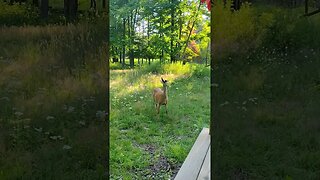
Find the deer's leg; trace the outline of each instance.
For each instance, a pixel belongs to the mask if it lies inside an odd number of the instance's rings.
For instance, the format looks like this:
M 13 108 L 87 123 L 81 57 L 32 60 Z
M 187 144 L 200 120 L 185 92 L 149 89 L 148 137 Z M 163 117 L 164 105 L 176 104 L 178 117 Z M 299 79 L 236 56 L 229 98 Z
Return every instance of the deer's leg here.
M 168 113 L 167 104 L 165 105 L 166 113 L 167 115 Z
M 157 104 L 157 114 L 159 114 L 160 110 L 160 104 Z

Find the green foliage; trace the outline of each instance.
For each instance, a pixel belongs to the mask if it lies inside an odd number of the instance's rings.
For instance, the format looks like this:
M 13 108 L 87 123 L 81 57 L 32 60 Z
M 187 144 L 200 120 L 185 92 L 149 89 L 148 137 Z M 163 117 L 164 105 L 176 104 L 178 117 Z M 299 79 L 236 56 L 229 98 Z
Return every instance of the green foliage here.
M 155 73 L 153 74 L 161 73 L 163 68 L 162 69 L 162 64 L 161 66 L 160 62 L 156 62 L 154 63 L 149 64 L 151 65 L 147 65 L 142 67 L 142 71 L 146 73 Z
M 266 44 L 274 47 L 283 49 L 283 48 L 287 47 L 291 49 L 303 47 L 314 47 L 319 45 L 319 41 L 320 37 L 318 31 L 320 28 L 319 17 L 302 18 L 298 17 L 294 12 L 284 10 L 280 10 L 275 13 L 276 20 L 273 26 L 272 26 L 266 39 Z
M 146 58 L 160 58 L 163 52 L 164 59 L 169 58 L 171 53 L 176 57 L 183 56 L 182 52 L 187 44 L 187 39 L 193 22 L 195 25 L 193 30 L 199 30 L 196 34 L 192 34 L 188 41 L 197 40 L 197 43 L 206 42 L 201 46 L 205 49 L 207 49 L 209 36 L 208 19 L 203 19 L 201 15 L 208 16 L 207 12 L 202 5 L 199 12 L 197 6 L 199 5 L 199 1 L 186 1 L 188 0 L 178 1 L 133 1 L 126 4 L 119 0 L 114 2 L 110 5 L 111 11 L 111 45 L 122 49 L 124 45 L 126 49 L 132 48 L 132 41 L 137 42 L 133 48 L 136 51 L 135 58 L 138 56 Z M 127 19 L 137 14 L 137 19 L 135 25 L 135 31 L 134 35 L 128 35 L 128 24 L 126 21 L 126 34 L 123 36 L 123 19 Z M 189 51 L 185 54 L 186 60 L 194 60 L 195 54 Z M 170 15 L 173 11 L 174 16 Z M 117 54 L 121 54 L 120 50 Z
M 113 63 L 111 61 L 109 67 L 111 70 L 122 69 L 122 64 L 118 63 Z
M 182 75 L 191 75 L 192 73 L 192 68 L 193 64 L 187 63 L 189 64 L 184 65 L 183 66 L 181 62 L 177 62 L 179 63 L 175 63 L 165 64 L 163 68 L 163 73 L 170 73 Z
M 1 1 L 0 2 L 0 10 L 1 8 L 0 15 L 0 25 L 4 25 L 9 26 L 14 25 L 33 24 L 34 24 L 39 20 L 38 18 L 37 11 L 30 6 L 24 4 L 20 5 L 18 3 L 11 5 L 8 4 L 8 3 Z
M 249 4 L 246 4 L 241 7 L 240 11 L 232 12 L 227 8 L 230 4 L 230 0 L 225 7 L 222 2 L 218 1 L 214 7 L 215 14 L 214 15 L 214 41 L 216 45 L 214 49 L 219 59 L 235 54 L 238 56 L 247 54 L 250 50 L 268 47 L 269 49 L 282 50 L 294 50 L 295 48 L 306 47 L 314 47 L 319 45 L 320 39 L 318 31 L 319 27 L 319 17 L 303 18 L 299 18 L 300 9 L 291 10 L 271 7 L 267 11 L 261 12 L 259 8 L 256 9 Z
M 200 77 L 210 77 L 210 68 L 208 65 L 207 67 L 203 65 L 199 64 L 195 64 L 192 69 L 193 69 L 193 76 Z
M 0 1 L 0 8 L 1 9 L 0 16 L 0 26 L 16 26 L 33 25 L 62 24 L 66 25 L 67 23 L 63 10 L 64 9 L 64 5 L 63 1 L 55 0 L 49 1 L 49 9 L 48 13 L 49 13 L 48 19 L 45 20 L 40 18 L 40 12 L 39 8 L 34 6 L 30 0 L 20 3 L 16 3 L 10 4 L 9 1 Z M 102 20 L 105 22 L 110 17 L 106 17 L 106 13 L 102 7 L 102 0 L 97 0 L 97 9 L 101 11 L 94 13 L 89 9 L 90 5 L 90 1 L 84 0 L 78 0 L 78 6 L 77 19 L 74 23 L 87 23 L 85 22 L 96 23 Z
M 209 67 L 206 67 L 206 66 L 202 64 L 188 63 L 184 65 L 180 62 L 174 63 L 160 64 L 159 62 L 155 62 L 148 65 L 146 65 L 141 68 L 141 70 L 143 73 L 162 74 L 172 74 L 188 76 L 203 77 L 209 77 L 210 73 Z
M 214 15 L 213 13 L 214 31 L 213 39 L 216 45 L 214 49 L 218 56 L 224 57 L 232 53 L 243 54 L 247 53 L 250 50 L 259 46 L 266 32 L 266 29 L 272 25 L 273 20 L 271 15 L 266 13 L 261 16 L 261 19 L 257 16 L 253 8 L 248 3 L 244 3 L 240 10 L 235 12 L 230 11 L 230 5 L 231 1 L 229 0 L 225 6 L 222 1 L 217 1 L 213 7 Z
M 320 30 L 319 16 L 314 16 L 316 17 L 313 17 L 308 20 L 304 19 L 305 20 L 298 20 L 295 26 L 291 35 L 293 36 L 293 42 L 296 42 L 297 46 L 300 47 L 308 47 L 310 48 L 315 47 L 319 47 L 320 45 L 320 39 L 319 28 Z

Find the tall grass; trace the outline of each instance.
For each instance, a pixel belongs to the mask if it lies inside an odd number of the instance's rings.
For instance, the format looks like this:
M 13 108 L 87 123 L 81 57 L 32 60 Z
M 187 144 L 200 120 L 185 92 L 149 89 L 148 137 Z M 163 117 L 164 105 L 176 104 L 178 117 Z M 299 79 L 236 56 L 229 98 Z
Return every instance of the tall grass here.
M 105 64 L 106 56 L 105 41 L 106 37 L 105 33 L 106 29 L 98 24 L 78 24 L 80 25 L 33 27 L 9 27 L 0 29 L 0 99 L 1 103 L 0 114 L 0 155 L 0 177 L 11 179 L 28 178 L 51 178 L 55 179 L 68 178 L 103 178 L 106 174 L 106 163 L 105 156 L 106 152 L 105 139 L 107 137 L 103 120 L 105 103 L 105 77 L 106 73 Z
M 319 179 L 320 175 L 318 170 L 320 166 L 319 135 L 320 122 L 316 120 L 320 112 L 316 110 L 319 106 L 319 69 L 319 34 L 320 30 L 319 17 L 299 18 L 303 13 L 303 8 L 291 9 L 286 9 L 270 6 L 262 12 L 260 6 L 257 10 L 254 5 L 246 7 L 250 9 L 251 15 L 242 20 L 247 27 L 251 24 L 253 31 L 248 35 L 245 30 L 240 32 L 236 30 L 232 32 L 228 30 L 224 33 L 235 33 L 230 37 L 239 37 L 245 35 L 242 39 L 231 39 L 229 45 L 225 47 L 221 56 L 217 56 L 220 62 L 216 64 L 214 77 L 218 86 L 214 87 L 215 101 L 214 109 L 215 125 L 213 148 L 213 157 L 214 177 L 221 179 Z M 233 47 L 233 43 L 237 44 L 250 41 L 259 42 L 253 45 L 249 43 L 235 53 Z M 231 18 L 240 19 L 241 11 L 232 13 Z M 216 28 L 225 26 L 234 27 L 218 20 Z M 262 32 L 257 22 L 268 24 Z M 256 31 L 262 33 L 256 37 L 246 38 Z M 255 22 L 248 25 L 246 21 Z

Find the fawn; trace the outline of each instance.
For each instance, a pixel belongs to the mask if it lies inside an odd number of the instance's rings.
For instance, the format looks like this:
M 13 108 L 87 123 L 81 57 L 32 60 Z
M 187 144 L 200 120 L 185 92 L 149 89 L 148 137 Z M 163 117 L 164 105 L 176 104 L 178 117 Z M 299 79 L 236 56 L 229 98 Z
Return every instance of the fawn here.
M 168 82 L 167 80 L 163 80 L 162 76 L 161 78 L 161 83 L 163 84 L 163 88 L 162 89 L 160 88 L 155 88 L 153 92 L 153 98 L 155 103 L 156 111 L 157 109 L 157 114 L 159 114 L 161 104 L 162 105 L 164 105 L 166 109 L 166 113 L 168 113 L 167 108 L 168 99 L 167 88 L 167 82 Z

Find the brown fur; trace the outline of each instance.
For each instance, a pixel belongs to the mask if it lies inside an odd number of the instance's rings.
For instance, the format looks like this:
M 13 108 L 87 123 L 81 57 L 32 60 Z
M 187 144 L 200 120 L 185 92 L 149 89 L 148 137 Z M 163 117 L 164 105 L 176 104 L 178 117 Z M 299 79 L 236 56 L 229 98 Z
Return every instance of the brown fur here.
M 159 114 L 160 110 L 160 106 L 163 105 L 164 105 L 166 109 L 166 113 L 168 113 L 167 108 L 168 99 L 167 92 L 167 81 L 162 79 L 161 77 L 162 82 L 163 86 L 163 88 L 162 89 L 158 88 L 155 88 L 153 92 L 153 98 L 155 103 L 156 111 L 157 109 L 157 114 Z

